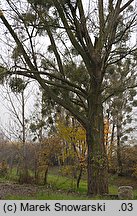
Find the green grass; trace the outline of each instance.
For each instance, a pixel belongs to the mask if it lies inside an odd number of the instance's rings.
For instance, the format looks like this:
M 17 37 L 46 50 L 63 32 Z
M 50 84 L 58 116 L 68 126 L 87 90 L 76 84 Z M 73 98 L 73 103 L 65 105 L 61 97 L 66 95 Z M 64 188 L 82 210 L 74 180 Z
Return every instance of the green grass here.
M 109 192 L 110 194 L 114 194 L 114 195 L 118 194 L 118 187 L 114 185 L 110 185 L 109 188 Z
M 66 177 L 52 174 L 49 174 L 48 177 L 48 183 L 53 187 L 59 189 L 59 188 L 64 189 L 68 189 L 72 187 L 73 185 L 73 183 L 71 179 Z
M 48 185 L 44 186 L 39 186 L 39 192 L 38 192 L 33 196 L 7 196 L 6 199 L 17 200 L 15 199 L 26 200 L 28 199 L 33 200 L 82 200 L 91 199 L 86 196 L 87 192 L 87 183 L 85 179 L 81 180 L 79 189 L 76 188 L 76 180 L 73 179 L 73 180 L 69 177 L 61 176 L 63 175 L 58 174 L 57 169 L 55 172 L 51 170 L 48 175 Z M 119 183 L 123 183 L 126 185 L 125 179 L 116 176 L 112 176 L 110 179 L 109 184 L 109 194 L 114 195 L 118 194 L 118 185 Z M 1 182 L 8 180 L 9 181 L 15 181 L 19 178 L 16 175 L 16 170 L 14 169 L 12 173 L 9 173 L 9 176 L 1 178 L 0 179 Z M 96 196 L 91 198 L 94 200 L 109 199 L 116 199 L 111 196 L 105 196 L 107 197 L 101 196 Z M 137 187 L 135 191 L 134 189 L 134 199 L 137 199 Z M 128 181 L 129 183 L 129 178 Z
M 80 185 L 79 189 L 76 189 L 76 181 L 73 180 L 73 181 L 69 178 L 62 176 L 51 174 L 49 174 L 48 177 L 48 182 L 51 186 L 52 188 L 61 189 L 68 191 L 70 190 L 73 191 L 80 192 L 82 194 L 86 194 L 87 190 L 87 181 L 82 179 L 80 183 Z M 109 189 L 110 194 L 117 194 L 118 190 L 117 186 L 113 185 L 111 185 L 110 184 Z
M 48 185 L 44 187 L 45 186 L 39 186 L 39 192 L 33 196 L 7 196 L 6 199 L 11 200 L 86 200 L 91 199 L 87 195 L 86 197 L 87 189 L 87 184 L 85 180 L 81 180 L 80 187 L 79 189 L 76 189 L 76 186 L 74 181 L 72 182 L 73 181 L 69 178 L 63 176 L 55 175 L 53 173 L 48 175 Z M 110 194 L 117 194 L 117 187 L 115 186 L 110 186 L 109 189 Z M 99 200 L 110 199 L 110 197 L 108 196 L 104 197 L 98 196 L 96 196 L 91 198 L 93 199 L 91 200 Z
M 10 171 L 9 169 L 8 173 L 4 176 L 0 176 L 0 182 L 8 181 L 11 182 L 9 181 L 13 182 L 15 181 L 16 182 L 17 181 L 19 176 L 17 174 L 17 169 L 15 168 Z
M 54 192 L 48 192 L 50 193 L 45 194 L 47 193 L 39 193 L 35 195 L 37 196 L 29 196 L 31 197 L 27 196 L 7 196 L 6 199 L 11 200 L 84 200 L 89 199 L 89 198 L 85 196 L 71 195 L 70 193 L 70 195 L 66 193 L 56 192 L 52 193 Z

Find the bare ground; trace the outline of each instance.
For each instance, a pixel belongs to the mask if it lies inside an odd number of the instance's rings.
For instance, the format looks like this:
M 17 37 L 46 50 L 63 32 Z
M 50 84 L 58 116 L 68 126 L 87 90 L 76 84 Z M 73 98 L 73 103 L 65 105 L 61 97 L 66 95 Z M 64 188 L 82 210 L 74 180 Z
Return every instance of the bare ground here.
M 113 185 L 117 186 L 117 187 L 125 185 L 128 186 L 132 186 L 136 191 L 137 189 L 137 179 L 132 177 L 131 177 L 121 176 L 123 177 L 119 177 L 113 178 L 111 179 L 110 184 Z
M 31 197 L 35 195 L 38 191 L 38 187 L 34 185 L 21 185 L 14 183 L 10 183 L 6 182 L 8 183 L 0 183 L 0 199 L 6 199 L 6 197 L 10 195 L 11 197 L 11 195 L 16 196 L 24 196 L 22 197 L 26 196 L 28 197 L 31 196 Z

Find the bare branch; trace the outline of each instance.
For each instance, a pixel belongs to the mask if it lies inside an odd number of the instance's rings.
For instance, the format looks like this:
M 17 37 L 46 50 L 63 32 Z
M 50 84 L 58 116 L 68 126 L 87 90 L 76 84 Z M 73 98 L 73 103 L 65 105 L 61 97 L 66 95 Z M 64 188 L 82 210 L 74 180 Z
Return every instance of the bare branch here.
M 79 43 L 76 38 L 74 34 L 70 28 L 67 21 L 65 16 L 64 13 L 63 9 L 59 1 L 55 0 L 53 0 L 54 4 L 57 9 L 63 24 L 65 28 L 70 40 L 73 45 L 83 58 L 84 61 L 87 68 L 90 69 L 91 67 L 91 59 L 88 57 L 87 52 L 88 54 L 88 49 L 86 50 L 84 50 L 82 46 Z
M 121 12 L 127 8 L 134 0 L 130 0 L 120 8 L 120 12 Z
M 66 87 L 70 88 L 71 91 L 73 91 L 72 88 L 69 87 L 72 87 L 80 91 L 83 96 L 86 96 L 87 94 L 87 93 L 84 89 L 77 85 L 65 79 L 53 74 L 50 74 L 44 71 L 45 72 L 41 71 L 34 71 L 30 70 L 30 71 L 28 70 L 24 71 L 20 70 L 19 72 L 17 69 L 16 73 L 20 75 L 23 75 L 29 77 L 33 79 L 35 79 L 34 75 L 31 74 L 34 74 L 45 75 L 51 78 L 52 78 L 62 81 L 62 83 L 68 84 L 67 85 Z M 12 71 L 7 71 L 8 74 L 13 74 L 16 72 Z M 63 84 L 62 85 L 63 87 Z M 64 86 L 65 88 L 65 85 Z
M 108 99 L 114 96 L 115 96 L 115 94 L 123 93 L 124 91 L 129 89 L 133 89 L 137 87 L 137 84 L 131 86 L 120 88 L 122 89 L 117 89 L 115 90 L 105 98 L 103 99 L 102 103 L 106 102 Z
M 38 79 L 37 77 L 37 80 L 42 87 L 44 88 L 47 93 L 48 96 L 52 98 L 55 102 L 59 104 L 69 111 L 71 113 L 72 113 L 73 116 L 77 118 L 76 119 L 84 126 L 82 127 L 86 127 L 87 120 L 85 116 L 81 115 L 81 111 L 80 113 L 70 101 L 69 99 L 65 98 L 61 98 L 55 94 L 53 90 L 47 85 L 46 84 L 42 78 L 41 80 L 40 76 Z
M 102 47 L 103 43 L 102 45 L 104 38 L 103 39 L 104 35 L 104 30 L 105 26 L 104 15 L 104 11 L 103 0 L 98 0 L 99 14 L 99 19 L 100 31 L 99 38 L 100 42 L 99 40 L 100 44 L 100 48 L 102 48 Z
M 30 69 L 35 70 L 35 68 L 26 52 L 22 44 L 17 35 L 14 31 L 9 23 L 3 14 L 3 12 L 1 16 L 1 10 L 0 12 L 0 18 L 3 22 L 4 24 L 7 28 L 14 39 L 16 43 L 20 49 L 25 60 Z

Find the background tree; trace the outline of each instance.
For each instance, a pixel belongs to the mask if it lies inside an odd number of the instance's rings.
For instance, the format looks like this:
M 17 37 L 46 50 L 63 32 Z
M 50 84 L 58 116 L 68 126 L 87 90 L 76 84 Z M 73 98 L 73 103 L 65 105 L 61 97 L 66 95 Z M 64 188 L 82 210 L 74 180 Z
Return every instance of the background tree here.
M 54 134 L 55 130 L 55 124 L 54 126 L 55 118 L 55 105 L 53 101 L 48 98 L 42 90 L 38 90 L 35 95 L 34 111 L 33 112 L 30 117 L 30 131 L 32 138 L 33 141 L 36 141 L 40 142 L 46 137 L 49 135 Z
M 134 9 L 126 18 L 126 13 L 123 12 L 132 4 L 133 0 L 125 2 L 121 0 L 115 1 L 108 1 L 98 0 L 96 5 L 92 1 L 90 10 L 86 14 L 84 7 L 84 3 L 80 0 L 73 1 L 51 0 L 53 1 L 40 2 L 29 0 L 30 5 L 27 10 L 22 11 L 17 8 L 12 1 L 7 1 L 19 22 L 22 29 L 22 34 L 25 38 L 21 38 L 18 33 L 8 21 L 8 19 L 0 10 L 0 17 L 5 27 L 7 28 L 15 42 L 21 54 L 22 62 L 27 65 L 27 69 L 18 66 L 17 74 L 26 76 L 31 78 L 37 80 L 40 85 L 49 97 L 69 111 L 81 124 L 85 128 L 88 151 L 87 169 L 88 171 L 88 195 L 108 193 L 107 160 L 104 145 L 103 112 L 102 100 L 103 102 L 104 77 L 108 65 L 114 64 L 132 53 L 135 47 L 133 46 L 122 51 L 123 55 L 119 52 L 117 50 L 116 44 L 122 39 L 128 30 L 134 28 L 136 15 Z M 86 86 L 82 85 L 79 79 L 75 80 L 71 80 L 71 76 L 74 72 L 69 76 L 65 71 L 66 62 L 64 60 L 64 45 L 70 52 L 70 43 L 77 52 L 85 68 L 84 73 L 86 74 L 87 80 Z M 44 35 L 46 32 L 45 39 L 49 38 L 49 44 L 54 54 L 48 56 L 43 53 L 38 54 L 34 49 L 34 37 L 38 35 Z M 118 28 L 121 20 L 121 14 L 126 21 L 122 32 L 120 32 Z M 43 68 L 37 64 L 41 60 L 46 59 L 48 68 Z M 6 72 L 12 74 L 15 73 L 14 68 L 8 68 Z M 31 13 L 31 23 L 26 18 L 27 12 Z M 96 38 L 94 43 L 91 37 L 93 34 Z M 70 61 L 76 62 L 71 57 Z M 26 40 L 29 45 L 26 48 Z M 57 91 L 54 90 L 56 86 Z M 124 91 L 125 87 L 121 90 Z M 126 86 L 128 89 L 130 86 Z
M 18 170 L 21 174 L 21 175 L 27 183 L 28 173 L 28 153 L 27 155 L 28 149 L 28 145 L 26 144 L 28 137 L 27 138 L 28 123 L 28 119 L 25 117 L 27 116 L 25 112 L 26 110 L 26 102 L 28 102 L 28 98 L 30 93 L 30 91 L 26 90 L 27 84 L 29 83 L 28 80 L 24 80 L 16 76 L 13 77 L 10 77 L 7 82 L 3 84 L 3 90 L 2 94 L 3 100 L 7 102 L 7 106 L 6 107 L 7 111 L 10 115 L 10 125 L 8 125 L 9 129 L 3 126 L 3 130 L 8 139 L 12 144 L 12 141 L 14 146 L 14 144 L 15 139 L 18 144 L 19 144 L 20 148 L 17 155 L 18 159 Z M 14 154 L 12 158 L 11 161 L 15 155 Z M 24 91 L 28 91 L 27 93 Z
M 77 188 L 79 188 L 80 181 L 87 165 L 87 153 L 86 134 L 84 128 L 72 117 L 69 115 L 65 115 L 67 116 L 60 114 L 62 115 L 58 115 L 57 121 L 56 124 L 56 128 L 58 137 L 61 139 L 63 145 L 62 150 L 62 159 L 61 159 L 63 163 L 62 162 L 63 167 L 62 169 L 64 172 L 65 173 L 69 175 L 71 174 L 72 178 L 77 180 L 76 185 Z
M 122 152 L 122 145 L 124 145 L 134 128 L 132 122 L 132 108 L 137 105 L 136 104 L 136 98 L 135 100 L 136 93 L 136 89 L 132 88 L 136 83 L 136 78 L 134 70 L 135 62 L 133 61 L 134 57 L 133 55 L 133 58 L 129 59 L 130 58 L 125 58 L 124 60 L 120 61 L 114 66 L 108 67 L 108 70 L 112 71 L 111 72 L 111 78 L 106 79 L 108 83 L 105 94 L 106 95 L 111 92 L 114 92 L 114 88 L 117 91 L 114 96 L 107 100 L 107 116 L 112 126 L 112 132 L 111 136 L 112 136 L 111 144 L 110 143 L 108 144 L 112 145 L 114 138 L 114 133 L 116 134 L 115 137 L 115 143 L 117 143 L 117 157 L 118 167 L 117 171 L 119 175 L 122 175 L 122 161 L 121 156 Z M 127 90 L 123 91 L 120 90 L 123 86 Z M 130 84 L 131 88 L 127 89 L 126 88 L 126 86 L 129 86 Z
M 14 93 L 22 95 L 21 96 L 21 118 L 16 110 L 15 106 L 12 102 L 12 98 L 11 101 L 11 103 L 15 116 L 17 119 L 22 129 L 21 132 L 22 133 L 21 140 L 23 147 L 23 163 L 20 164 L 23 164 L 23 167 L 20 168 L 21 176 L 20 178 L 23 178 L 25 182 L 27 182 L 28 176 L 28 165 L 27 154 L 26 137 L 26 123 L 27 121 L 25 117 L 25 97 L 24 92 L 26 87 L 28 83 L 24 81 L 20 78 L 16 77 L 14 77 L 10 79 L 9 85 L 11 89 Z
M 47 180 L 49 167 L 53 166 L 56 162 L 58 165 L 58 158 L 60 157 L 62 149 L 62 145 L 59 138 L 54 135 L 51 136 L 42 140 L 37 153 L 38 157 L 38 164 L 37 169 L 36 182 L 44 185 L 48 183 Z

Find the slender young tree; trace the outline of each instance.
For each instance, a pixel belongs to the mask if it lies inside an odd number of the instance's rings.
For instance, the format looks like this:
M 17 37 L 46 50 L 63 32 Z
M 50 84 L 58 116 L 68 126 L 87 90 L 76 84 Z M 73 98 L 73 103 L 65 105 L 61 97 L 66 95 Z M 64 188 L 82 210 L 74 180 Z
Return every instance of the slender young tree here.
M 121 52 L 117 50 L 116 45 L 135 24 L 136 15 L 134 9 L 126 16 L 126 9 L 131 6 L 133 0 L 124 1 L 120 0 L 115 1 L 111 0 L 106 1 L 98 0 L 96 5 L 94 2 L 90 3 L 88 13 L 84 7 L 84 1 L 80 0 L 59 0 L 43 1 L 29 0 L 29 9 L 25 11 L 18 10 L 16 5 L 11 1 L 7 1 L 22 29 L 23 35 L 22 39 L 7 17 L 2 11 L 0 11 L 0 17 L 5 27 L 7 28 L 15 42 L 21 55 L 22 62 L 28 66 L 26 70 L 20 66 L 16 72 L 20 75 L 26 76 L 37 80 L 40 85 L 49 97 L 69 111 L 81 124 L 86 129 L 86 138 L 88 149 L 87 169 L 88 171 L 88 195 L 103 194 L 108 193 L 107 159 L 104 144 L 103 111 L 102 101 L 103 103 L 104 78 L 108 65 L 114 64 L 120 60 L 124 59 L 126 56 L 130 56 L 135 47 L 131 47 Z M 49 45 L 45 54 L 42 50 L 39 54 L 35 48 L 34 43 L 34 37 L 44 37 Z M 79 64 L 76 57 L 71 54 L 72 46 L 83 65 L 84 70 L 77 74 L 76 73 Z M 124 20 L 124 27 L 122 31 L 118 31 L 122 15 Z M 14 69 L 9 68 L 6 73 L 12 74 L 15 73 Z M 44 60 L 46 63 L 44 68 L 38 63 Z M 82 76 L 86 77 L 86 84 L 81 80 Z M 70 55 L 66 57 L 66 51 L 69 51 Z M 69 69 L 69 62 L 73 66 Z M 95 41 L 91 40 L 94 35 Z M 126 90 L 123 87 L 121 91 Z M 112 96 L 115 92 L 111 92 Z M 71 52 L 70 50 L 71 43 Z

